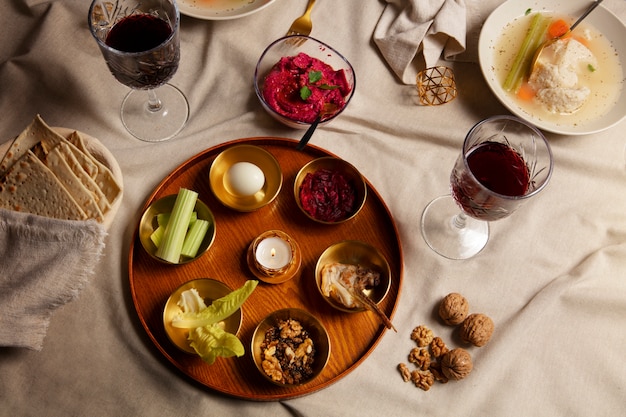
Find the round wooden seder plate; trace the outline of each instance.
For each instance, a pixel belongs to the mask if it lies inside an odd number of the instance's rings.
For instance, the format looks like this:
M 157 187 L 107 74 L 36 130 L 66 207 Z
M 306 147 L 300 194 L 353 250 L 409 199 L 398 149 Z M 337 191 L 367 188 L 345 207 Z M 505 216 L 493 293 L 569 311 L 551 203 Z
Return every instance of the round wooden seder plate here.
M 311 144 L 303 151 L 296 151 L 294 140 L 269 137 L 259 137 L 235 140 L 206 150 L 183 163 L 164 179 L 146 201 L 144 209 L 157 198 L 177 193 L 180 187 L 194 189 L 214 213 L 216 224 L 216 238 L 210 250 L 198 260 L 184 265 L 167 265 L 151 258 L 142 248 L 136 231 L 130 246 L 129 263 L 129 278 L 132 297 L 139 318 L 151 340 L 165 357 L 186 375 L 213 390 L 237 398 L 261 401 L 272 401 L 298 397 L 312 393 L 331 385 L 359 366 L 374 349 L 387 331 L 373 312 L 347 313 L 333 309 L 318 292 L 314 273 L 317 259 L 328 246 L 345 239 L 360 240 L 376 247 L 386 258 L 391 268 L 392 281 L 389 293 L 379 306 L 389 317 L 393 317 L 399 298 L 403 277 L 403 255 L 396 225 L 385 203 L 369 182 L 367 200 L 361 212 L 353 220 L 337 225 L 320 225 L 307 218 L 299 209 L 294 198 L 293 183 L 300 168 L 314 158 L 334 155 Z M 302 264 L 299 275 L 282 284 L 260 283 L 242 307 L 243 322 L 238 336 L 246 348 L 246 354 L 239 358 L 220 358 L 212 365 L 208 365 L 195 355 L 184 353 L 169 341 L 163 327 L 163 308 L 170 294 L 182 284 L 196 278 L 214 278 L 234 289 L 240 287 L 248 279 L 257 279 L 248 268 L 246 257 L 248 247 L 255 237 L 270 229 L 283 230 L 296 240 L 302 252 Z M 297 387 L 281 387 L 271 384 L 258 373 L 250 353 L 250 343 L 255 326 L 270 312 L 287 307 L 303 308 L 316 316 L 329 331 L 331 342 L 330 359 L 324 371 L 315 379 Z M 254 212 L 237 212 L 221 204 L 212 193 L 209 184 L 209 172 L 212 161 L 223 150 L 238 144 L 252 144 L 263 148 L 275 156 L 283 170 L 284 182 L 278 197 L 270 204 Z

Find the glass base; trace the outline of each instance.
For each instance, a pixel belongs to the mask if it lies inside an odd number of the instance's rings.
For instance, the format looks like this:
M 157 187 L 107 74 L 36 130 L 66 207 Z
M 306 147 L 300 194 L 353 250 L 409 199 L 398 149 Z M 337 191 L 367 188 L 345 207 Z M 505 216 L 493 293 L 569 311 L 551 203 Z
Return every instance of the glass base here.
M 177 88 L 170 84 L 165 84 L 153 90 L 161 104 L 159 108 L 150 106 L 149 98 L 152 92 L 141 90 L 132 90 L 127 94 L 122 103 L 121 114 L 122 121 L 127 130 L 134 136 L 142 141 L 153 142 L 165 141 L 174 137 L 183 129 L 189 117 L 189 104 L 184 94 Z
M 468 259 L 480 252 L 486 245 L 489 235 L 489 226 L 488 222 L 477 220 L 464 214 L 450 195 L 437 198 L 427 205 L 422 215 L 421 224 L 422 234 L 426 242 L 435 252 L 449 259 Z

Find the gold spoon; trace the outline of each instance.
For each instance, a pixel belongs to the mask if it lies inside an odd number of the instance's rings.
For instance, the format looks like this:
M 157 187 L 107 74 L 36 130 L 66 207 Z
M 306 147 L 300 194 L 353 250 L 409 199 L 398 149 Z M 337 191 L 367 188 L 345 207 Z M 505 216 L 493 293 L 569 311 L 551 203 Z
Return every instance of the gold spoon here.
M 548 40 L 542 43 L 537 49 L 535 53 L 531 62 L 531 69 L 530 73 L 532 73 L 534 70 L 539 57 L 545 48 L 550 45 L 554 43 L 566 35 L 572 32 L 576 26 L 594 10 L 603 0 L 597 0 L 591 4 L 583 14 L 571 25 L 567 31 L 560 35 L 554 38 Z

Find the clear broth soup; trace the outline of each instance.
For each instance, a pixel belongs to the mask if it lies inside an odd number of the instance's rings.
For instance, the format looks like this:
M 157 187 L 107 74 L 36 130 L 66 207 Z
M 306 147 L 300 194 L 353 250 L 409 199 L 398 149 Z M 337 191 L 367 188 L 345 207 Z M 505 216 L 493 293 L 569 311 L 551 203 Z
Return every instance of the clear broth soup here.
M 538 100 L 525 100 L 518 98 L 514 92 L 509 93 L 522 110 L 532 116 L 541 120 L 559 125 L 573 126 L 596 119 L 612 108 L 616 103 L 623 87 L 623 72 L 616 49 L 612 45 L 610 41 L 597 29 L 588 23 L 583 22 L 572 31 L 572 36 L 586 39 L 585 44 L 595 56 L 597 60 L 597 65 L 594 70 L 578 74 L 580 86 L 586 86 L 590 89 L 591 94 L 581 108 L 572 114 L 562 114 L 549 112 Z M 501 36 L 496 44 L 494 61 L 496 76 L 501 85 L 505 79 L 524 38 L 533 13 L 514 20 L 506 25 Z M 571 17 L 548 13 L 542 15 L 555 19 L 562 18 L 571 25 L 575 19 Z

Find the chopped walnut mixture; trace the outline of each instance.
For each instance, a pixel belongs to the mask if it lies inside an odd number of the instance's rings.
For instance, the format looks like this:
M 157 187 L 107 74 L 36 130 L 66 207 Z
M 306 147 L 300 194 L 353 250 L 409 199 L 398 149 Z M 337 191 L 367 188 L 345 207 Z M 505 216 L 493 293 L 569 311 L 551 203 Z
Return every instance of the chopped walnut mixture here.
M 433 339 L 433 332 L 427 327 L 423 325 L 420 325 L 413 329 L 411 335 L 411 339 L 415 341 L 419 347 L 423 347 L 428 346 Z
M 312 365 L 314 361 L 315 349 L 313 342 L 308 333 L 296 319 L 280 320 L 277 327 L 271 327 L 266 331 L 265 338 L 261 345 L 263 371 L 274 381 L 289 384 L 297 384 L 309 378 L 313 373 Z

